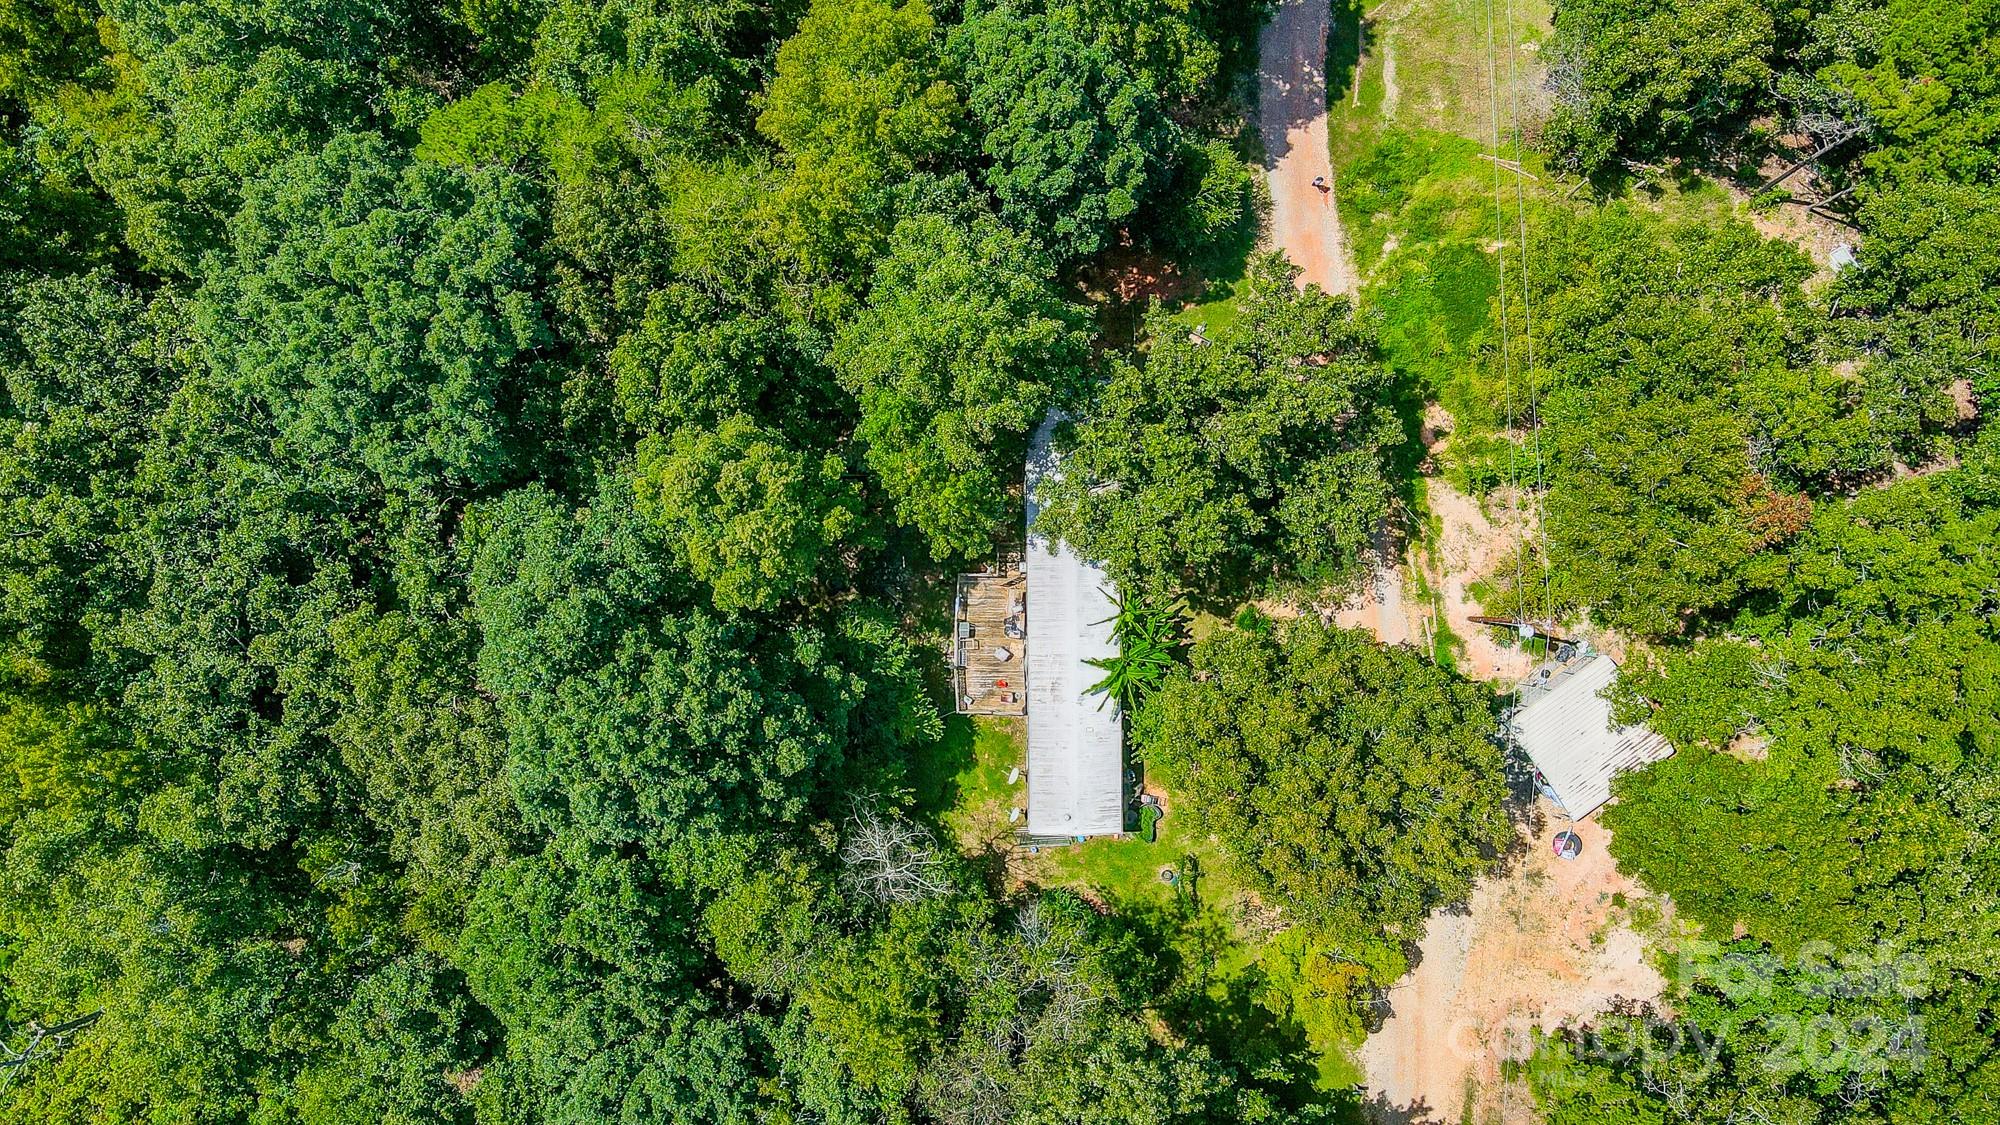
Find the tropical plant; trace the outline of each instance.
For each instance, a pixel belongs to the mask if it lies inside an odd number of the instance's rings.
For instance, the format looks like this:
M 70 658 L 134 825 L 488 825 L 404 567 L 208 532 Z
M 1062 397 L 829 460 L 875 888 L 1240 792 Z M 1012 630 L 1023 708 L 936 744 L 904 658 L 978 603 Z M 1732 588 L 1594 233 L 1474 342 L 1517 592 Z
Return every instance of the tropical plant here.
M 1094 624 L 1111 623 L 1119 652 L 1114 656 L 1087 661 L 1107 674 L 1088 691 L 1117 699 L 1124 710 L 1131 711 L 1164 680 L 1176 662 L 1179 649 L 1186 644 L 1181 629 L 1187 608 L 1184 598 L 1168 601 L 1148 595 L 1106 591 L 1118 608 L 1114 616 Z

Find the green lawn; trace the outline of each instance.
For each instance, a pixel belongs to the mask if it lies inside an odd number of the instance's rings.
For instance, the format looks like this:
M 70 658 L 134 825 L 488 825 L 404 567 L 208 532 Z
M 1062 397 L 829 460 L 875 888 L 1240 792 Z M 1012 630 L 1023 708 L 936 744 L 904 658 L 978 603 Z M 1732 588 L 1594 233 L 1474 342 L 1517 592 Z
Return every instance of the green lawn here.
M 1493 356 L 1499 335 L 1496 305 L 1500 277 L 1495 245 L 1517 246 L 1521 207 L 1531 211 L 1555 184 L 1538 155 L 1511 144 L 1515 92 L 1519 90 L 1522 113 L 1531 116 L 1541 72 L 1538 51 L 1550 12 L 1544 0 L 1523 0 L 1512 5 L 1514 54 L 1507 53 L 1506 5 L 1490 9 L 1503 25 L 1489 30 L 1485 0 L 1392 0 L 1370 6 L 1364 16 L 1349 8 L 1336 37 L 1364 43 L 1359 82 L 1342 90 L 1330 112 L 1329 144 L 1339 186 L 1342 221 L 1364 281 L 1362 303 L 1377 313 L 1384 357 L 1409 397 L 1441 403 L 1458 423 L 1444 468 L 1454 483 L 1478 493 L 1513 448 L 1490 437 L 1501 424 Z M 1520 161 L 1530 180 L 1488 159 Z M 1496 148 L 1493 83 L 1498 79 L 1499 143 Z M 1387 80 L 1392 58 L 1398 94 L 1390 98 Z
M 1331 64 L 1348 69 L 1329 83 L 1336 159 L 1343 152 L 1338 137 L 1352 128 L 1389 124 L 1491 141 L 1497 80 L 1498 109 L 1504 128 L 1516 100 L 1527 113 L 1535 105 L 1543 71 L 1539 54 L 1552 17 L 1549 0 L 1494 1 L 1489 9 L 1487 0 L 1380 0 L 1366 4 L 1336 4 Z M 1362 48 L 1358 83 L 1352 80 L 1357 40 Z M 1393 68 L 1395 93 L 1392 98 L 1389 77 Z

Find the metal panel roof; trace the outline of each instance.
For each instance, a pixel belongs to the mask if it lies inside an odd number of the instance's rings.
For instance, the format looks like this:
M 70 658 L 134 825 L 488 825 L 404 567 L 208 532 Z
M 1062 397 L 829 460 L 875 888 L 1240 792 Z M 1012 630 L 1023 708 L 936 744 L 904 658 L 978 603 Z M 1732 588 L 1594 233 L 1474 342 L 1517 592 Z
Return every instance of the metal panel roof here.
M 1617 677 L 1617 664 L 1602 654 L 1590 654 L 1552 671 L 1546 683 L 1523 690 L 1523 704 L 1511 720 L 1512 736 L 1533 761 L 1569 816 L 1581 819 L 1609 801 L 1612 777 L 1627 769 L 1636 768 L 1672 755 L 1671 744 L 1645 726 L 1617 726 L 1611 718 L 1611 705 L 1601 694 Z
M 1124 831 L 1122 725 L 1117 704 L 1087 690 L 1104 675 L 1086 661 L 1116 655 L 1111 619 L 1116 613 L 1111 581 L 1100 567 L 1076 554 L 1067 544 L 1052 541 L 1034 532 L 1037 484 L 1057 471 L 1051 438 L 1060 416 L 1052 411 L 1033 435 L 1026 472 L 1028 533 L 1024 567 L 1027 577 L 1028 689 L 1028 833 L 1040 836 L 1085 836 Z

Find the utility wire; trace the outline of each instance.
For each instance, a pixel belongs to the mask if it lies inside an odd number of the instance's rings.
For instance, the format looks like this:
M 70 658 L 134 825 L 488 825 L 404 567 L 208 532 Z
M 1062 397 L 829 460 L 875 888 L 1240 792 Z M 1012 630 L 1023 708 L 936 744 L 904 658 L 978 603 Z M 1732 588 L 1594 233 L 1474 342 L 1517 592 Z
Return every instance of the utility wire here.
M 1518 230 L 1524 335 L 1527 413 L 1535 470 L 1535 484 L 1531 509 L 1534 515 L 1536 536 L 1539 540 L 1542 572 L 1544 622 L 1553 623 L 1552 563 L 1542 498 L 1545 494 L 1545 460 L 1542 447 L 1542 430 L 1534 350 L 1534 328 L 1529 233 L 1525 201 L 1525 176 L 1515 177 L 1516 213 Z M 1507 35 L 1508 78 L 1510 90 L 1512 136 L 1517 166 L 1524 158 L 1520 85 L 1517 69 L 1518 53 L 1515 37 L 1513 0 L 1504 0 Z
M 1489 78 L 1489 112 L 1494 151 L 1493 172 L 1493 193 L 1496 237 L 1497 289 L 1501 327 L 1500 350 L 1506 430 L 1511 433 L 1516 419 L 1513 379 L 1512 334 L 1508 306 L 1507 235 L 1499 158 L 1501 139 L 1494 0 L 1486 0 L 1486 43 Z M 1527 546 L 1524 540 L 1515 552 L 1517 620 L 1525 624 L 1527 615 L 1523 556 Z M 1510 493 L 1519 498 L 1518 458 L 1510 454 L 1507 463 L 1507 480 Z

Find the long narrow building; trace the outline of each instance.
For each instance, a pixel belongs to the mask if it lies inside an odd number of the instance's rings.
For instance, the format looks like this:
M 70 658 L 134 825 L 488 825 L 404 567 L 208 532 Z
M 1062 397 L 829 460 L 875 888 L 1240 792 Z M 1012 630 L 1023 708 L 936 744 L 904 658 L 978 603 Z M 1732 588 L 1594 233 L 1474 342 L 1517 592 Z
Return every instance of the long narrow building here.
M 1116 612 L 1112 582 L 1100 567 L 1076 554 L 1067 544 L 1051 541 L 1035 531 L 1037 484 L 1058 472 L 1051 439 L 1060 417 L 1052 411 L 1038 429 L 1031 444 L 1027 469 L 1027 541 L 1024 563 L 1027 585 L 1028 834 L 1039 837 L 1083 837 L 1123 832 L 1125 807 L 1122 724 L 1117 702 L 1088 691 L 1104 674 L 1087 662 L 1117 654 L 1111 621 Z

